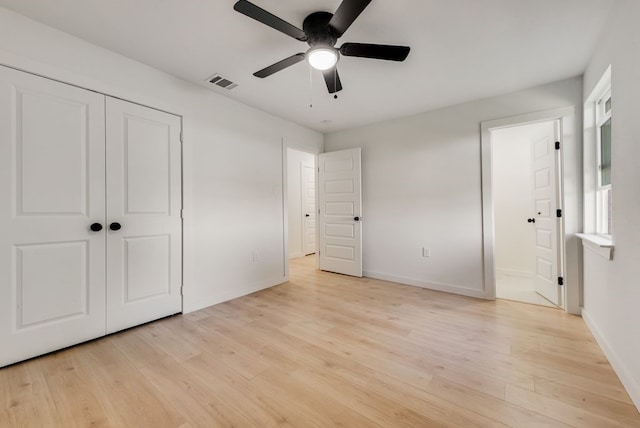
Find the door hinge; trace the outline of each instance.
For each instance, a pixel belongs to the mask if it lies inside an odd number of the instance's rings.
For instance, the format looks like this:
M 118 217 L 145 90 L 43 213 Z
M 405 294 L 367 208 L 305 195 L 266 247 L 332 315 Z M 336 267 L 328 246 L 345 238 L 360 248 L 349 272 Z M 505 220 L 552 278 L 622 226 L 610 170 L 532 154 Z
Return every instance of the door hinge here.
M 555 148 L 556 150 L 560 150 L 560 143 L 561 142 L 557 141 L 555 143 Z
M 562 216 L 562 209 L 557 209 L 556 212 L 556 217 L 561 218 Z
M 559 286 L 563 286 L 564 285 L 564 281 L 563 277 L 558 277 L 558 284 Z
M 183 211 L 185 210 L 181 209 L 180 210 L 180 218 L 183 219 L 184 219 Z

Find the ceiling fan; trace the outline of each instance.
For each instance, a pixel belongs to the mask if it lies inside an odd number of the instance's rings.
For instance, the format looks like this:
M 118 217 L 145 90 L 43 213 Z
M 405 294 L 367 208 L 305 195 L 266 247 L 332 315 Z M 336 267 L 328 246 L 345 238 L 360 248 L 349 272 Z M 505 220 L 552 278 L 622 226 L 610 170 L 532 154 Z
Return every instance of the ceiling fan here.
M 314 12 L 304 18 L 302 30 L 246 0 L 238 0 L 234 6 L 234 10 L 300 41 L 308 43 L 310 47 L 305 53 L 298 53 L 271 65 L 254 73 L 255 77 L 264 78 L 306 59 L 313 68 L 322 71 L 329 93 L 336 93 L 343 89 L 337 70 L 336 65 L 341 55 L 395 61 L 404 61 L 409 53 L 410 47 L 404 46 L 356 43 L 345 43 L 339 48 L 335 47 L 336 42 L 346 31 L 372 0 L 343 0 L 334 15 L 328 12 Z

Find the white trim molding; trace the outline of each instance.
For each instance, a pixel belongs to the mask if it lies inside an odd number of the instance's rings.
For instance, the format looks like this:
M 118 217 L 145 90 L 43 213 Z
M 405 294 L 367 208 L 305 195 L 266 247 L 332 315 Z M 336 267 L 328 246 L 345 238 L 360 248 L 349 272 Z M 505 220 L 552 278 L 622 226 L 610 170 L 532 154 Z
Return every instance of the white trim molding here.
M 363 272 L 363 276 L 369 278 L 393 282 L 404 285 L 418 287 L 436 291 L 482 299 L 487 299 L 487 297 L 482 290 L 468 288 L 460 286 L 416 279 L 365 270 Z
M 582 317 L 600 347 L 619 378 L 634 404 L 640 410 L 640 384 L 618 355 L 597 326 L 595 322 L 586 309 L 582 308 Z

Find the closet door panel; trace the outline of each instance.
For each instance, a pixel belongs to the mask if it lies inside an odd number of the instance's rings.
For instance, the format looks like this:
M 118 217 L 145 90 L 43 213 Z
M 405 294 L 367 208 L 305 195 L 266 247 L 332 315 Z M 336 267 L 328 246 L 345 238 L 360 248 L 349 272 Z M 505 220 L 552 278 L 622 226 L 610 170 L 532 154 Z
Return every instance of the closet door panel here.
M 88 91 L 0 66 L 0 344 L 0 366 L 45 353 L 105 334 L 105 231 L 94 232 L 89 229 L 92 222 L 104 225 L 105 209 L 104 96 Z
M 181 260 L 182 254 L 181 227 L 181 149 L 180 138 L 181 122 L 179 117 L 117 99 L 107 98 L 107 218 L 109 224 L 118 223 L 122 228 L 108 231 L 107 280 L 107 331 L 113 332 L 180 312 L 182 307 L 181 286 Z

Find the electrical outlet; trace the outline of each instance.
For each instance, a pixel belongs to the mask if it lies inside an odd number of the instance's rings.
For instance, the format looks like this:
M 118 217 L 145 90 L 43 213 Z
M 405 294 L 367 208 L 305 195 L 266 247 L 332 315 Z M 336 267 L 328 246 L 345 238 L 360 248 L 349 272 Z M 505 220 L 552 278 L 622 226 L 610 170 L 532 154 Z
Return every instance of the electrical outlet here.
M 422 249 L 422 256 L 426 258 L 430 257 L 430 248 L 424 247 Z

